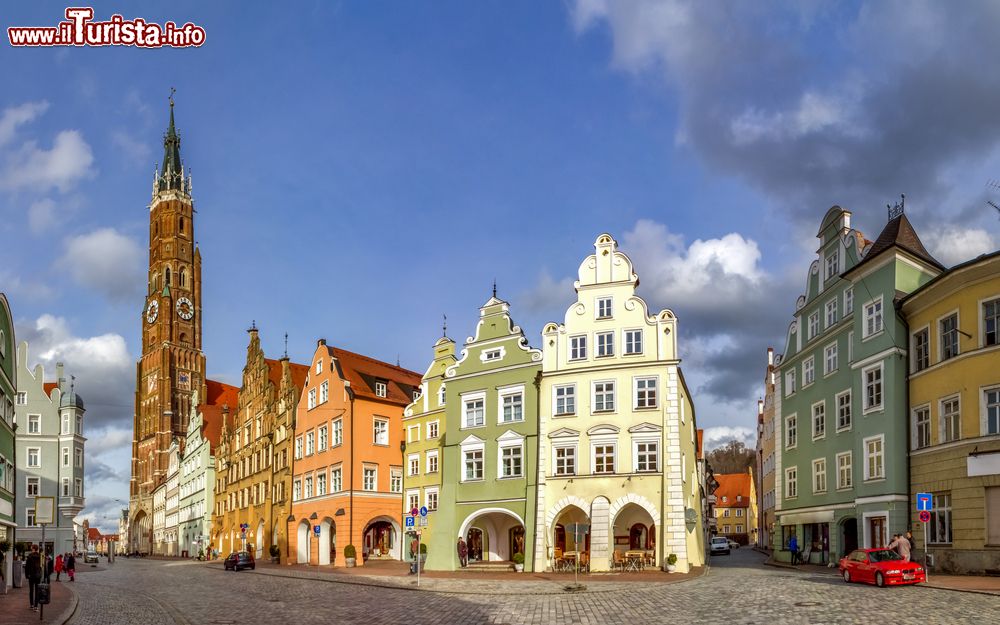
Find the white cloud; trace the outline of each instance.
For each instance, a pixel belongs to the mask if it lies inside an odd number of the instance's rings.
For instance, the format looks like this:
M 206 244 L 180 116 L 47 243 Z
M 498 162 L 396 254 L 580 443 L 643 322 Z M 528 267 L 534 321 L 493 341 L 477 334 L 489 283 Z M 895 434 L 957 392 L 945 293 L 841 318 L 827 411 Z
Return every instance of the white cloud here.
M 703 439 L 703 445 L 706 452 L 724 445 L 729 441 L 734 440 L 742 442 L 749 448 L 754 448 L 756 444 L 756 434 L 754 429 L 749 427 L 717 426 L 704 428 Z
M 148 144 L 136 139 L 124 130 L 117 130 L 112 133 L 111 137 L 113 145 L 123 152 L 127 159 L 135 165 L 143 165 L 150 159 L 151 149 Z
M 575 301 L 573 293 L 573 278 L 567 277 L 557 281 L 553 278 L 549 272 L 543 270 L 536 285 L 527 291 L 519 295 L 518 308 L 530 314 L 538 314 L 555 315 L 565 311 L 567 307 Z
M 44 300 L 50 298 L 53 294 L 53 290 L 43 280 L 37 279 L 25 281 L 18 275 L 9 270 L 4 270 L 0 269 L 0 285 L 9 295 L 13 294 L 31 300 Z
M 950 225 L 927 231 L 925 240 L 933 256 L 943 264 L 949 267 L 972 259 L 979 255 L 996 251 L 998 247 L 997 243 L 992 234 L 983 229 L 973 228 L 964 228 Z
M 91 167 L 94 161 L 92 150 L 77 130 L 63 130 L 57 134 L 51 149 L 40 148 L 36 141 L 27 141 L 19 148 L 11 152 L 0 170 L 0 189 L 13 190 L 27 189 L 44 192 L 52 188 L 65 192 L 82 179 L 93 174 Z
M 15 107 L 10 107 L 4 110 L 0 118 L 0 148 L 12 140 L 18 127 L 22 125 L 30 122 L 47 110 L 49 105 L 47 101 L 40 101 L 38 102 L 28 102 Z
M 55 202 L 47 197 L 34 202 L 29 206 L 28 213 L 29 228 L 33 234 L 41 234 L 50 228 L 56 222 L 55 215 Z
M 100 456 L 109 452 L 118 451 L 124 448 L 130 448 L 133 435 L 132 428 L 110 426 L 98 431 L 88 431 L 88 441 L 86 447 L 87 455 Z
M 123 300 L 133 296 L 141 291 L 144 280 L 143 269 L 146 263 L 139 245 L 132 239 L 111 228 L 102 228 L 90 233 L 69 238 L 66 242 L 65 252 L 57 264 L 69 271 L 76 282 L 82 286 L 93 289 L 115 300 Z

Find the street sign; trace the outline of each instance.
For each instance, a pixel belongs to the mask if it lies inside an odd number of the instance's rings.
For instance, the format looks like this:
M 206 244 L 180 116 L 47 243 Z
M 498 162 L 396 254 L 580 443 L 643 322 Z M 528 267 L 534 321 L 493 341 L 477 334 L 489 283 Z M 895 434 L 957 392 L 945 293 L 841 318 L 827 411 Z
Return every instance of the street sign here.
M 929 512 L 924 510 L 922 510 L 919 514 L 919 519 L 921 523 L 928 523 L 930 520 L 931 516 Z
M 421 517 L 426 517 L 428 514 L 428 510 L 426 506 L 424 506 L 419 509 L 419 513 Z
M 315 525 L 314 527 L 313 525 L 313 531 L 315 535 L 319 536 L 321 532 L 321 528 L 319 525 Z
M 933 510 L 933 499 L 931 493 L 918 493 L 916 496 L 916 507 L 917 511 L 925 511 L 929 512 Z
M 415 517 L 419 515 L 419 510 L 417 507 L 413 507 L 410 512 L 411 516 Z
M 407 516 L 409 517 L 405 517 L 405 528 L 409 529 L 415 527 L 415 523 L 416 517 L 414 516 Z
M 35 525 L 46 525 L 54 523 L 55 497 L 35 497 Z
M 427 527 L 429 519 L 425 516 L 421 516 L 419 520 L 419 523 L 420 527 Z

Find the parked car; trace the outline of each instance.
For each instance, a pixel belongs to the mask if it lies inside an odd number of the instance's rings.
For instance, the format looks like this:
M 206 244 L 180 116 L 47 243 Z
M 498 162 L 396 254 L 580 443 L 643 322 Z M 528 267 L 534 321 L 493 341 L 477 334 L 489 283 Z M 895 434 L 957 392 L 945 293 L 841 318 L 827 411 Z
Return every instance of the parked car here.
M 737 549 L 741 546 L 740 545 L 739 543 L 731 539 L 728 539 L 728 542 L 730 549 Z
M 731 549 L 729 540 L 725 537 L 712 537 L 710 545 L 710 554 L 713 555 L 719 554 L 730 555 Z
M 225 570 L 230 570 L 237 571 L 243 569 L 255 570 L 255 562 L 254 557 L 250 552 L 244 551 L 231 553 L 224 561 L 224 566 Z
M 98 556 L 96 552 L 92 551 L 87 551 L 84 557 L 84 564 L 93 563 L 95 564 L 98 563 Z
M 873 583 L 880 587 L 891 585 L 914 584 L 926 582 L 926 573 L 923 567 L 915 562 L 909 562 L 894 551 L 887 549 L 857 549 L 839 561 L 839 569 L 845 582 L 860 582 Z

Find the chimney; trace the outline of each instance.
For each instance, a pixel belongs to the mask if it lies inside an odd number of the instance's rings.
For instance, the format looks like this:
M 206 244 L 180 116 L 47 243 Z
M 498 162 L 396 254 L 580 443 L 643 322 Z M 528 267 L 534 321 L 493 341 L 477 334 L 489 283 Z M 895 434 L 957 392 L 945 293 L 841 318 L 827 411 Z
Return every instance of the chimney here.
M 768 347 L 767 351 L 768 357 L 768 364 L 769 366 L 773 366 L 774 362 L 774 351 L 772 347 Z
M 764 401 L 759 399 L 758 402 L 757 406 L 758 410 L 758 415 L 763 415 Z
M 321 338 L 317 340 L 317 347 L 324 346 L 326 345 L 326 340 L 325 338 Z

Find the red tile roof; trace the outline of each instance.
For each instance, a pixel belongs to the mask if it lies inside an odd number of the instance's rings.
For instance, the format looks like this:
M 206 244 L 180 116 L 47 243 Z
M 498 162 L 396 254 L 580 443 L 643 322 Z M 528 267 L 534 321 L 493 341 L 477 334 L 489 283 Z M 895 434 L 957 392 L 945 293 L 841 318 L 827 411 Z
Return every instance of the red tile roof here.
M 309 366 L 290 362 L 289 365 L 292 381 L 299 391 L 304 387 L 305 380 L 309 372 Z M 280 388 L 282 375 L 282 366 L 280 360 L 270 359 L 264 358 L 269 368 L 269 380 L 273 383 L 276 390 Z
M 51 396 L 51 391 L 58 387 L 58 382 L 44 382 L 43 385 L 44 392 L 46 396 Z
M 87 540 L 92 541 L 99 541 L 102 536 L 98 528 L 88 528 L 87 533 Z
M 749 473 L 738 473 L 736 474 L 716 474 L 715 477 L 719 485 L 717 489 L 714 493 L 717 500 L 716 507 L 728 507 L 732 508 L 737 507 L 744 508 L 749 507 L 750 502 L 751 484 L 751 477 Z M 742 496 L 741 500 L 737 502 L 737 496 Z
M 380 401 L 385 401 L 405 406 L 412 402 L 414 391 L 419 389 L 421 382 L 421 374 L 391 364 L 335 347 L 328 347 L 330 354 L 336 359 L 341 376 L 350 382 L 352 390 L 356 395 Z M 383 381 L 387 383 L 387 393 L 384 398 L 375 394 L 375 381 Z
M 203 416 L 202 436 L 210 442 L 210 448 L 213 454 L 219 442 L 221 433 L 223 416 L 223 407 L 228 406 L 230 413 L 235 413 L 238 400 L 239 388 L 210 379 L 206 379 L 207 396 L 206 402 L 199 405 L 198 410 Z

